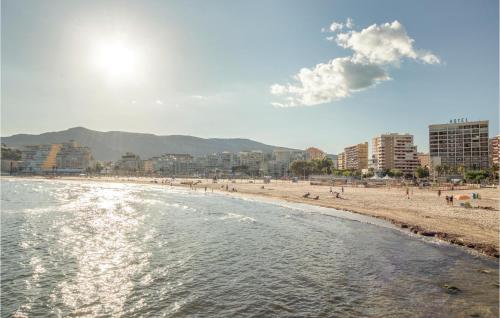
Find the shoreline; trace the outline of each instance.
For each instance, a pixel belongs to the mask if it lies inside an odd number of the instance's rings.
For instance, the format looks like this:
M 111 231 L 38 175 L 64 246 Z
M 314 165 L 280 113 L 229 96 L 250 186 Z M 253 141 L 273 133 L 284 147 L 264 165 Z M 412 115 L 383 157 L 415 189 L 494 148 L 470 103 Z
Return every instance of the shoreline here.
M 267 198 L 287 202 L 304 204 L 326 208 L 331 208 L 385 221 L 402 230 L 426 237 L 431 237 L 444 242 L 470 249 L 492 258 L 499 259 L 498 240 L 498 196 L 499 192 L 496 188 L 492 194 L 497 197 L 496 201 L 489 199 L 493 205 L 491 210 L 475 209 L 466 209 L 458 207 L 453 207 L 454 213 L 462 211 L 482 213 L 487 215 L 486 223 L 482 220 L 475 225 L 474 219 L 475 215 L 469 213 L 465 221 L 454 215 L 445 215 L 438 218 L 427 215 L 433 213 L 418 213 L 435 207 L 434 201 L 430 202 L 430 206 L 414 206 L 406 211 L 404 205 L 412 201 L 400 201 L 398 189 L 372 189 L 346 188 L 345 198 L 340 200 L 328 196 L 328 186 L 313 186 L 304 182 L 300 184 L 284 183 L 273 183 L 265 184 L 261 182 L 243 183 L 222 182 L 214 183 L 206 179 L 177 179 L 172 182 L 166 183 L 157 182 L 162 178 L 140 177 L 60 177 L 53 179 L 42 177 L 30 177 L 2 176 L 3 179 L 61 180 L 160 185 L 169 185 L 174 187 L 193 188 L 200 191 L 210 191 L 233 196 L 263 198 Z M 297 194 L 307 190 L 320 194 L 322 198 L 317 200 L 305 198 Z M 415 197 L 425 195 L 424 199 L 430 197 L 427 189 L 415 194 Z M 375 197 L 375 205 L 370 192 L 374 192 L 379 196 L 384 196 L 385 198 Z M 451 207 L 443 207 L 442 209 L 438 206 L 437 212 Z M 482 191 L 486 196 L 490 196 L 490 192 Z M 434 219 L 438 221 L 428 222 Z M 234 187 L 236 191 L 231 191 Z M 414 195 L 412 190 L 412 200 Z M 464 191 L 454 191 L 460 193 Z M 452 226 L 456 224 L 456 229 Z

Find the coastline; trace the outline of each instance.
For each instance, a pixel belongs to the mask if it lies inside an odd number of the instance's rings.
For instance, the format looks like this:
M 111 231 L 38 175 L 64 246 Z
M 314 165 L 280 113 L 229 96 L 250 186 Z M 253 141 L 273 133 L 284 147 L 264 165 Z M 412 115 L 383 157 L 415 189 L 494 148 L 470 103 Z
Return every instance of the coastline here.
M 446 191 L 438 198 L 437 194 L 427 190 L 412 189 L 408 200 L 404 193 L 405 189 L 395 188 L 351 188 L 345 187 L 340 199 L 336 198 L 329 192 L 330 186 L 315 186 L 305 182 L 296 183 L 276 181 L 266 184 L 259 180 L 251 183 L 247 181 L 234 182 L 230 181 L 214 183 L 210 180 L 204 179 L 177 179 L 166 184 L 176 187 L 192 188 L 198 191 L 212 191 L 242 197 L 266 198 L 287 202 L 305 204 L 354 213 L 387 221 L 402 230 L 427 237 L 432 237 L 445 242 L 470 249 L 493 258 L 499 259 L 498 241 L 499 237 L 499 189 L 453 190 L 453 195 L 471 192 L 479 192 L 484 199 L 480 200 L 480 205 L 489 209 L 467 209 L 457 206 L 449 207 L 443 202 Z M 162 185 L 161 181 L 166 179 L 147 177 L 59 177 L 55 179 L 49 179 L 42 177 L 21 177 L 1 176 L 5 179 L 66 180 L 80 181 L 122 183 L 130 183 Z M 311 198 L 301 197 L 306 192 L 311 193 Z M 341 192 L 340 187 L 333 187 L 333 191 Z M 316 196 L 320 196 L 317 200 L 312 199 Z

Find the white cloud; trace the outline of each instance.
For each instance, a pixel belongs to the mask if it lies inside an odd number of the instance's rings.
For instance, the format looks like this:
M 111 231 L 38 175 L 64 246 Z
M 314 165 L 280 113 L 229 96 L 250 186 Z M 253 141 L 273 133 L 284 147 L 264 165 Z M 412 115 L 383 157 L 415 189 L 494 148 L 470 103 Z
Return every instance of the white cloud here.
M 372 25 L 358 32 L 353 30 L 343 33 L 337 34 L 336 43 L 342 47 L 353 51 L 352 56 L 336 58 L 326 63 L 317 64 L 314 68 L 303 68 L 293 77 L 294 83 L 285 85 L 277 84 L 272 85 L 270 89 L 271 94 L 282 98 L 281 102 L 273 102 L 272 105 L 277 107 L 308 106 L 316 105 L 340 100 L 347 97 L 358 91 L 374 86 L 379 83 L 390 79 L 388 72 L 389 66 L 398 66 L 403 58 L 418 60 L 427 64 L 440 64 L 440 59 L 429 51 L 419 50 L 414 49 L 413 44 L 414 40 L 409 37 L 404 28 L 398 21 L 378 25 Z M 351 18 L 341 27 L 350 28 L 354 26 Z M 331 27 L 330 30 L 337 29 L 338 25 Z
M 159 100 L 156 100 L 155 103 L 159 105 L 163 105 L 163 101 Z
M 413 46 L 414 40 L 408 36 L 405 29 L 401 23 L 394 21 L 395 22 L 378 25 L 374 24 L 360 31 L 352 31 L 338 34 L 336 41 L 341 47 L 350 49 L 354 51 L 353 59 L 359 62 L 381 64 L 399 64 L 402 58 L 408 58 L 421 61 L 430 64 L 435 64 L 440 62 L 438 57 L 429 52 L 415 50 Z
M 333 22 L 330 26 L 330 30 L 331 32 L 335 32 L 339 30 L 342 30 L 344 28 L 344 24 L 343 23 Z
M 349 56 L 343 58 L 337 58 L 325 63 L 318 64 L 313 69 L 303 68 L 294 78 L 298 83 L 283 85 L 275 84 L 271 86 L 271 94 L 278 96 L 283 96 L 286 101 L 279 103 L 273 103 L 272 105 L 281 107 L 298 106 L 310 106 L 339 100 L 348 97 L 354 92 L 373 86 L 382 81 L 390 80 L 388 75 L 384 69 L 377 65 L 371 64 L 362 64 L 354 62 Z
M 344 29 L 352 29 L 354 26 L 353 20 L 351 18 L 347 18 L 346 22 L 332 22 L 328 29 L 324 28 L 321 29 L 321 32 L 335 32 L 340 31 Z
M 355 26 L 354 25 L 353 18 L 352 20 L 349 16 L 349 18 L 347 18 L 345 25 L 346 28 L 351 29 Z

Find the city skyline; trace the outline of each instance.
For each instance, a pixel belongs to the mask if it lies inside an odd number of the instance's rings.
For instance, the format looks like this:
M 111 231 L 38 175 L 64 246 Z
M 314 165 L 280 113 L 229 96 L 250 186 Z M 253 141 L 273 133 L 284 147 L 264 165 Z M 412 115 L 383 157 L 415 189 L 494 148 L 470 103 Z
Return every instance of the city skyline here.
M 121 131 L 151 133 L 162 135 L 182 134 L 208 138 L 247 138 L 275 145 L 300 149 L 314 146 L 336 155 L 345 147 L 369 140 L 376 135 L 393 132 L 413 134 L 419 151 L 428 152 L 428 125 L 445 123 L 454 118 L 490 121 L 490 136 L 498 135 L 498 3 L 493 1 L 477 4 L 446 1 L 437 4 L 424 2 L 408 6 L 392 1 L 364 4 L 365 10 L 352 10 L 360 4 L 342 1 L 318 2 L 314 7 L 299 3 L 287 3 L 287 12 L 277 10 L 284 4 L 276 1 L 262 10 L 263 1 L 250 4 L 220 2 L 205 4 L 178 3 L 162 4 L 147 2 L 139 8 L 132 2 L 51 2 L 43 5 L 18 1 L 2 3 L 2 136 L 24 133 L 35 134 L 80 126 L 101 131 Z M 394 48 L 389 55 L 380 51 L 380 45 L 367 46 L 362 34 Z M 308 76 L 321 78 L 317 86 L 307 81 Z M 229 14 L 218 9 L 225 5 L 235 9 Z M 427 24 L 416 17 L 425 10 Z

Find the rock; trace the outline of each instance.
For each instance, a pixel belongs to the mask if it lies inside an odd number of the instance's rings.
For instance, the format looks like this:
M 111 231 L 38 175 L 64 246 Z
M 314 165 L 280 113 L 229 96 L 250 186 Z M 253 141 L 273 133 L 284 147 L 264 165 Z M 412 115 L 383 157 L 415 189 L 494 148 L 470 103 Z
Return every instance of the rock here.
M 420 234 L 424 236 L 432 237 L 436 235 L 436 232 L 430 231 L 421 231 Z
M 452 294 L 456 294 L 462 291 L 461 290 L 461 289 L 455 286 L 447 284 L 444 284 L 443 286 L 447 291 L 448 293 Z

